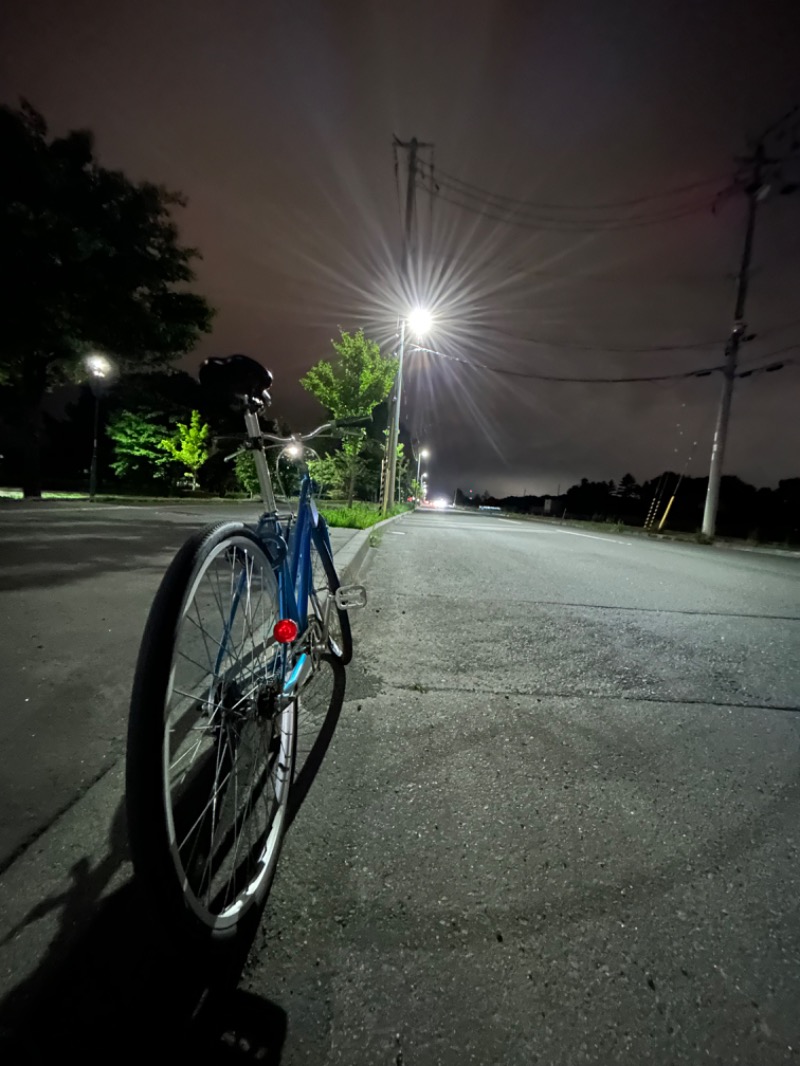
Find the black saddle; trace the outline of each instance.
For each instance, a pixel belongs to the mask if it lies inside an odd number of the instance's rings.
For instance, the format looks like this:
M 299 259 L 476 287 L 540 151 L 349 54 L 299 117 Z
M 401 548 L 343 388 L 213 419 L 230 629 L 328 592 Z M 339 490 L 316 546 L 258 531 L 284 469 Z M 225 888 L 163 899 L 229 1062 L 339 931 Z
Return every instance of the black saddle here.
M 253 359 L 243 354 L 236 354 L 226 357 L 212 357 L 204 361 L 199 370 L 199 378 L 202 386 L 217 394 L 221 394 L 229 401 L 238 402 L 257 407 L 267 405 L 272 401 L 269 392 L 273 379 L 271 372 Z

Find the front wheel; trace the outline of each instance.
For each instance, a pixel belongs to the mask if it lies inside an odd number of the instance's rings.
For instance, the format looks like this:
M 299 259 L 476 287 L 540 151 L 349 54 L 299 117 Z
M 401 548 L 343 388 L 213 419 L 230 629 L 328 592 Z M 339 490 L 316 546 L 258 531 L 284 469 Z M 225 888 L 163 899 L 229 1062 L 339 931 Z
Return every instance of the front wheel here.
M 322 525 L 312 531 L 310 550 L 309 617 L 316 620 L 321 650 L 345 666 L 351 661 L 353 653 L 352 635 L 348 613 L 337 606 L 334 593 L 340 588 L 340 583 Z
M 282 681 L 290 665 L 286 646 L 275 643 L 273 628 L 280 616 L 277 580 L 271 561 L 255 534 L 239 523 L 228 523 L 202 531 L 184 545 L 167 571 L 150 611 L 136 668 L 129 719 L 126 782 L 130 845 L 135 871 L 162 923 L 215 941 L 233 935 L 246 915 L 263 902 L 273 877 L 286 821 L 296 741 L 296 702 L 282 696 Z

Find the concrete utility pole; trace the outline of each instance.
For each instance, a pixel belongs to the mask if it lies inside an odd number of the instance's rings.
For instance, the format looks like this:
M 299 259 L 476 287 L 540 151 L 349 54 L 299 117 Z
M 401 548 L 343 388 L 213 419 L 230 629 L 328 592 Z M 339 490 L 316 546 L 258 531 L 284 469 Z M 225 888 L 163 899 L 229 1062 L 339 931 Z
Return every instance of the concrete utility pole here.
M 744 244 L 738 277 L 733 325 L 725 349 L 724 380 L 713 441 L 702 529 L 704 535 L 712 539 L 715 533 L 720 487 L 734 384 L 737 373 L 738 352 L 747 327 L 744 318 L 748 290 L 756 220 L 758 206 L 770 193 L 770 185 L 765 178 L 766 173 L 770 173 L 770 182 L 777 177 L 777 166 L 787 159 L 769 159 L 766 155 L 766 140 L 774 134 L 785 137 L 790 122 L 797 122 L 798 107 L 794 108 L 760 135 L 751 154 L 740 161 L 747 169 L 742 178 L 738 179 L 743 186 L 748 202 Z M 780 190 L 785 193 L 795 191 L 792 185 Z
M 405 318 L 401 318 L 400 327 L 400 341 L 398 353 L 399 361 L 389 418 L 389 433 L 387 441 L 385 491 L 382 511 L 385 513 L 394 505 L 396 492 L 397 454 L 399 439 L 399 426 L 400 408 L 402 396 L 402 377 L 405 342 L 405 331 L 406 327 Z
M 411 292 L 410 270 L 414 249 L 413 244 L 416 197 L 417 158 L 419 149 L 433 147 L 430 143 L 418 142 L 416 136 L 406 143 L 395 136 L 393 142 L 394 148 L 407 150 L 407 172 L 403 240 L 401 259 L 401 277 L 407 297 Z M 385 514 L 395 501 L 397 484 L 397 452 L 399 441 L 399 427 L 406 325 L 404 314 L 401 318 L 399 351 L 399 365 L 390 410 L 386 451 L 386 473 L 382 509 Z
M 746 230 L 741 262 L 737 283 L 737 290 L 732 330 L 725 349 L 725 361 L 723 385 L 712 447 L 707 494 L 704 512 L 702 531 L 708 537 L 714 537 L 719 498 L 719 492 L 738 357 L 739 348 L 745 331 L 744 313 L 748 288 L 757 210 L 758 205 L 765 195 L 763 183 L 764 153 L 763 144 L 759 143 L 751 160 L 753 168 L 751 179 L 746 188 L 748 200 Z

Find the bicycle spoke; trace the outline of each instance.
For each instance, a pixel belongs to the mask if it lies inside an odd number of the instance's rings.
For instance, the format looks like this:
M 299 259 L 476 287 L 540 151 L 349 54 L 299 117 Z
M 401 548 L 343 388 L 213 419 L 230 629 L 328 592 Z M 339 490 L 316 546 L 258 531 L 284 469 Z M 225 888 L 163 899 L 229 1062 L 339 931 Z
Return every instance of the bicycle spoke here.
M 287 814 L 287 799 L 295 744 L 296 705 L 280 697 L 285 671 L 293 666 L 292 654 L 276 642 L 272 629 L 280 616 L 278 576 L 268 555 L 251 532 L 221 528 L 199 542 L 173 615 L 167 614 L 152 647 L 160 649 L 168 642 L 168 669 L 157 667 L 163 677 L 162 700 L 160 781 L 165 806 L 168 853 L 190 920 L 211 929 L 235 926 L 246 909 L 263 898 L 272 876 Z
M 278 644 L 273 634 L 284 600 L 283 582 L 289 580 L 289 563 L 277 560 L 270 546 L 274 536 L 288 538 L 291 523 L 274 516 L 273 492 L 264 488 L 266 514 L 256 529 L 239 522 L 216 523 L 190 537 L 175 557 L 154 601 L 140 652 L 131 707 L 127 775 L 131 849 L 136 873 L 162 892 L 165 914 L 214 937 L 234 930 L 248 908 L 263 902 L 271 882 L 288 816 L 288 798 L 298 741 L 298 708 L 321 663 L 346 665 L 353 653 L 349 619 L 333 598 L 339 586 L 324 520 L 314 521 L 298 564 L 309 602 L 297 604 L 308 625 L 291 645 Z M 218 363 L 266 384 L 270 376 L 243 356 Z M 256 401 L 246 404 L 247 437 L 255 443 L 260 433 Z M 284 694 L 287 678 L 303 662 L 303 683 L 288 701 Z M 163 822 L 154 826 L 155 788 L 160 788 Z M 302 502 L 313 509 L 303 487 Z M 204 363 L 209 374 L 218 361 Z

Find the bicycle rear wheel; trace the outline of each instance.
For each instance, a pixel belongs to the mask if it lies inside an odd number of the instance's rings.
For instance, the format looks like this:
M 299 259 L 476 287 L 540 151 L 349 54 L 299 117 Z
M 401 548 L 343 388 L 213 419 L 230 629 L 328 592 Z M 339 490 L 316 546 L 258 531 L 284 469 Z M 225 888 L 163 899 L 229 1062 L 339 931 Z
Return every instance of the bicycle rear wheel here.
M 229 523 L 200 532 L 183 546 L 165 575 L 150 612 L 137 663 L 129 720 L 126 783 L 130 844 L 135 869 L 163 925 L 215 940 L 231 936 L 248 913 L 264 901 L 273 877 L 285 826 L 296 739 L 296 704 L 280 694 L 290 651 L 274 641 L 273 626 L 280 616 L 277 581 L 270 559 L 254 534 L 242 525 Z
M 321 526 L 312 531 L 310 549 L 309 618 L 316 619 L 321 653 L 330 655 L 344 665 L 352 660 L 353 648 L 350 621 L 347 611 L 339 608 L 335 601 L 335 592 L 341 587 L 324 531 Z

